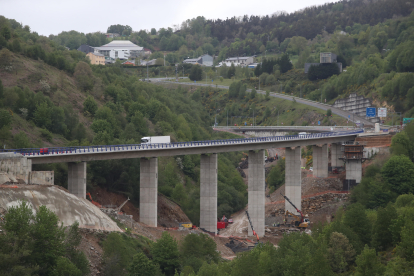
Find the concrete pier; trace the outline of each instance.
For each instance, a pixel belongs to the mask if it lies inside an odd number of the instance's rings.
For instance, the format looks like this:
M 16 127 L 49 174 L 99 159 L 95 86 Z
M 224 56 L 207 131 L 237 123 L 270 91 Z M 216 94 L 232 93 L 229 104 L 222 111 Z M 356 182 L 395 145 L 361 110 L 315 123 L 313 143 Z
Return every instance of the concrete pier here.
M 360 183 L 361 182 L 362 174 L 362 165 L 361 160 L 352 160 L 348 159 L 346 163 L 346 179 L 348 179 L 348 180 L 352 179 L 356 180 L 356 183 Z
M 150 226 L 157 227 L 157 206 L 158 184 L 158 158 L 154 158 L 141 158 L 140 161 L 140 222 L 144 223 Z
M 316 177 L 328 177 L 328 148 L 326 144 L 325 144 L 321 146 L 313 146 L 313 175 Z
M 68 188 L 69 192 L 81 198 L 86 198 L 86 181 L 87 171 L 86 167 L 87 163 L 85 162 L 80 162 L 76 163 L 72 162 L 68 162 Z
M 264 167 L 265 163 L 264 158 L 265 157 L 264 150 L 260 150 L 256 152 L 254 151 L 249 151 L 248 162 L 249 162 L 248 173 L 248 210 L 251 220 L 253 226 L 256 233 L 261 237 L 263 237 L 265 232 L 265 174 Z M 250 225 L 248 225 L 248 235 L 251 236 L 253 235 Z
M 342 145 L 339 143 L 332 143 L 331 146 L 331 167 L 337 167 L 344 166 L 344 164 L 342 160 L 338 160 L 343 156 L 343 152 L 341 150 Z
M 286 148 L 285 151 L 285 194 L 293 203 L 301 211 L 301 147 L 296 147 L 294 148 Z M 293 206 L 289 202 L 285 201 L 285 209 L 297 215 L 297 213 Z
M 217 233 L 217 217 L 223 214 L 217 214 L 217 162 L 218 164 L 217 154 L 212 154 L 208 155 L 202 154 L 200 158 L 200 227 L 210 232 Z

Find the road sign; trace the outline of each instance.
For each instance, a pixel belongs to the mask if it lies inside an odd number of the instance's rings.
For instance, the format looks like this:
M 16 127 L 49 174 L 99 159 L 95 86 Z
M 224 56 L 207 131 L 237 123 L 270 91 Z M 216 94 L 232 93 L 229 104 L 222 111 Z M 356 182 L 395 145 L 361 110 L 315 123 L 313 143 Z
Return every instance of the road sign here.
M 366 117 L 376 117 L 376 108 L 370 107 L 371 108 L 366 108 Z
M 359 120 L 356 121 L 356 125 L 358 128 L 361 124 Z
M 414 120 L 414 118 L 403 118 L 403 124 L 406 124 Z
M 378 108 L 378 117 L 387 117 L 387 108 Z
M 318 125 L 320 125 L 320 121 L 318 121 Z
M 348 115 L 348 119 L 349 118 L 352 116 Z

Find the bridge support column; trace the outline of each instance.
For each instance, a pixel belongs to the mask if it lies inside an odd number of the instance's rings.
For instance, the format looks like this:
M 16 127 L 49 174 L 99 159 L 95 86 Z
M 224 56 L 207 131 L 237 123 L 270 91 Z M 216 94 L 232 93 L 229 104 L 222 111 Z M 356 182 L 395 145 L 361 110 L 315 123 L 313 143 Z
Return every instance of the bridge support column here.
M 346 163 L 346 179 L 348 180 L 352 180 L 350 179 L 356 180 L 356 183 L 360 183 L 361 182 L 362 174 L 362 164 L 361 160 L 356 160 L 348 159 Z
M 252 224 L 256 233 L 261 237 L 263 237 L 265 232 L 265 173 L 264 168 L 265 164 L 264 157 L 265 157 L 264 150 L 260 150 L 256 152 L 254 151 L 249 151 L 248 162 L 249 160 L 248 173 L 248 210 Z M 248 224 L 248 235 L 252 237 L 253 233 L 251 227 Z
M 331 144 L 331 167 L 339 167 L 343 166 L 343 161 L 339 160 L 342 156 L 343 155 L 341 149 L 342 145 L 339 143 L 335 143 Z
M 140 222 L 146 224 L 150 226 L 157 227 L 157 215 L 158 175 L 158 158 L 141 158 L 140 161 Z
M 301 147 L 297 147 L 295 148 L 286 148 L 285 151 L 285 194 L 300 211 L 301 209 Z M 285 201 L 285 209 L 292 213 L 297 214 L 297 213 L 293 206 L 289 202 Z
M 87 163 L 85 162 L 80 162 L 76 163 L 72 162 L 68 162 L 68 188 L 69 192 L 81 198 L 86 198 L 86 175 L 87 177 L 86 170 L 87 172 L 86 167 Z
M 217 169 L 217 154 L 212 154 L 208 155 L 202 154 L 200 160 L 200 227 L 210 232 L 217 233 Z
M 325 145 L 319 146 L 313 146 L 313 175 L 316 177 L 328 177 L 328 149 L 326 143 Z

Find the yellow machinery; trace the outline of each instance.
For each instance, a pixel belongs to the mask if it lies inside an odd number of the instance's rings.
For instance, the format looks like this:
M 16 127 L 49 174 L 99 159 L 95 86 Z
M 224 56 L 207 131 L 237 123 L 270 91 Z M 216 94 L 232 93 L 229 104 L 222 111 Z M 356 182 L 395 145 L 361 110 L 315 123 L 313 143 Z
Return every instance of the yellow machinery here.
M 288 221 L 288 216 L 292 216 L 294 219 L 292 221 L 296 227 L 305 229 L 306 228 L 308 227 L 309 223 L 309 219 L 305 218 L 302 222 L 301 217 L 300 217 L 292 213 L 287 210 L 286 209 L 285 218 L 285 223 L 289 222 Z
M 179 227 L 183 227 L 188 229 L 192 229 L 193 227 L 192 223 L 190 222 L 184 222 L 186 223 L 181 223 L 180 222 Z

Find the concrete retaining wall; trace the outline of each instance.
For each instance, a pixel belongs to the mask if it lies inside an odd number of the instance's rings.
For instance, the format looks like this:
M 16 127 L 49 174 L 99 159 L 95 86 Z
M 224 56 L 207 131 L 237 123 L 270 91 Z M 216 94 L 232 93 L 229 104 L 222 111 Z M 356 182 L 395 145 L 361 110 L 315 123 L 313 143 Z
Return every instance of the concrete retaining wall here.
M 32 171 L 30 172 L 29 173 L 29 180 L 28 184 L 43 185 L 54 185 L 54 171 Z
M 11 182 L 21 182 L 28 183 L 29 179 L 29 174 L 32 169 L 32 160 L 26 158 L 19 154 L 9 153 L 0 153 L 0 172 L 7 173 L 8 177 L 9 177 Z

